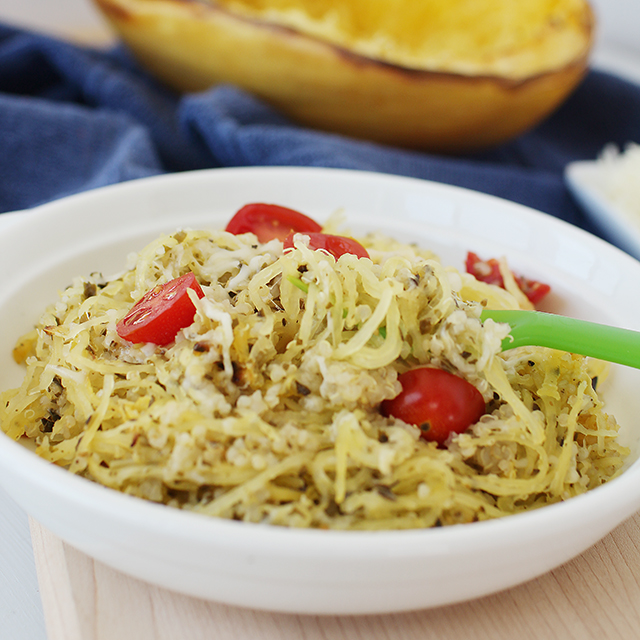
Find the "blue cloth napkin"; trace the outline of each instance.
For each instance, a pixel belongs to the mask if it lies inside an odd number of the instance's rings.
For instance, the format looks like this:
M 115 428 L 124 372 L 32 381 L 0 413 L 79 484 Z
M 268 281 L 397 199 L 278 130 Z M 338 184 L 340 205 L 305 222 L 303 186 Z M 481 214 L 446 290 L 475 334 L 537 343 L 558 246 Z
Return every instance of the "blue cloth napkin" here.
M 478 154 L 454 157 L 404 150 L 338 136 L 300 127 L 249 94 L 231 86 L 220 86 L 202 93 L 181 96 L 162 87 L 143 72 L 121 46 L 105 51 L 80 47 L 39 34 L 23 31 L 0 24 L 0 212 L 22 209 L 91 188 L 162 173 L 226 166 L 317 166 L 376 171 L 422 178 L 474 189 L 525 204 L 597 233 L 572 199 L 563 182 L 563 169 L 569 161 L 595 158 L 606 143 L 640 142 L 640 87 L 604 73 L 592 71 L 568 101 L 536 129 L 500 147 Z

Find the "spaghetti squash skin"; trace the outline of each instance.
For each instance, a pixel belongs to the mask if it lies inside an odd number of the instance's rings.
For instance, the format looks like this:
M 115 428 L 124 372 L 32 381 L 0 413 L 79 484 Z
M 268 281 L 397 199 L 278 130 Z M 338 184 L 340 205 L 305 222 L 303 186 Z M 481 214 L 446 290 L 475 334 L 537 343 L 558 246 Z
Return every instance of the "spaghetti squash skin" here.
M 422 2 L 418 14 L 410 1 L 391 11 L 399 3 L 379 2 L 271 2 L 208 2 L 188 0 L 94 0 L 142 65 L 168 85 L 180 91 L 199 91 L 226 82 L 250 91 L 303 125 L 389 144 L 441 152 L 469 152 L 503 142 L 532 127 L 559 105 L 584 76 L 593 39 L 594 16 L 585 0 L 562 0 L 514 3 L 492 0 L 471 3 L 467 0 Z

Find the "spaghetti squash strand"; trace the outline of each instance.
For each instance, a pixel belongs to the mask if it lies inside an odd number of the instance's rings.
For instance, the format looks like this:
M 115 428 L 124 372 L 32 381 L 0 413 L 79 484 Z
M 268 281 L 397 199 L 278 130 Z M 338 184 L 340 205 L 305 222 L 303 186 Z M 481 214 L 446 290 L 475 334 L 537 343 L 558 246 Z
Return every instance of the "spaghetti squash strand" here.
M 619 474 L 628 451 L 616 441 L 618 427 L 593 388 L 586 359 L 535 347 L 499 353 L 507 327 L 479 320 L 482 300 L 508 309 L 520 306 L 515 295 L 443 266 L 429 251 L 374 234 L 360 239 L 371 259 L 344 254 L 338 258 L 310 249 L 302 233 L 286 253 L 277 239 L 261 245 L 253 234 L 234 236 L 225 232 L 180 230 L 151 242 L 129 264 L 129 269 L 106 281 L 99 275 L 75 279 L 16 348 L 16 356 L 27 369 L 20 387 L 0 394 L 0 424 L 12 439 L 28 441 L 42 457 L 88 479 L 133 496 L 208 515 L 284 526 L 347 529 L 415 528 L 471 522 L 536 508 L 585 492 Z M 422 439 L 419 428 L 380 413 L 379 406 L 401 393 L 400 376 L 413 367 L 439 367 L 466 379 L 481 395 L 487 410 L 477 423 L 438 446 Z M 150 289 L 192 271 L 206 296 L 191 298 L 196 310 L 192 324 L 179 330 L 174 341 L 163 346 L 127 343 L 115 329 L 132 304 Z

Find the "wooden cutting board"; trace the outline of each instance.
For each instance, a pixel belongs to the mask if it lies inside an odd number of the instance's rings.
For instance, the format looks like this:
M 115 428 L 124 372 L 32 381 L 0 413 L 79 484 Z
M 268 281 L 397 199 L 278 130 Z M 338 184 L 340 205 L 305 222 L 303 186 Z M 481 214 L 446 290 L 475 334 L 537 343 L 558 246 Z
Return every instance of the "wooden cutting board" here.
M 501 593 L 460 604 L 412 613 L 376 616 L 346 617 L 302 616 L 253 611 L 195 599 L 150 585 L 120 573 L 92 559 L 63 542 L 35 521 L 31 521 L 32 539 L 49 640 L 400 640 L 422 640 L 433 638 L 440 640 L 586 640 L 637 640 L 640 636 L 640 515 L 636 515 L 580 557 L 542 577 Z

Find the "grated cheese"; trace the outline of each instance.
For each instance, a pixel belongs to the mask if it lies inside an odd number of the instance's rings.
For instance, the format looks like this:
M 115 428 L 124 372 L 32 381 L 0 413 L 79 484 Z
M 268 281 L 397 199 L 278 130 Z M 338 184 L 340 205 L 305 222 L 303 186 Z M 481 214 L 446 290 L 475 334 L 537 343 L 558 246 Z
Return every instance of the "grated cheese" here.
M 640 145 L 635 143 L 628 143 L 622 151 L 616 145 L 609 145 L 604 148 L 598 159 L 597 164 L 602 178 L 593 186 L 602 190 L 603 194 L 634 222 L 640 225 Z

